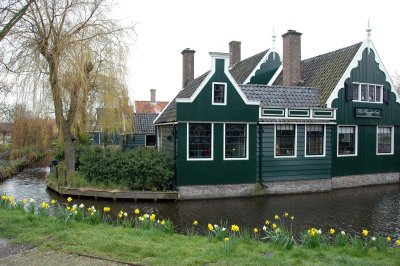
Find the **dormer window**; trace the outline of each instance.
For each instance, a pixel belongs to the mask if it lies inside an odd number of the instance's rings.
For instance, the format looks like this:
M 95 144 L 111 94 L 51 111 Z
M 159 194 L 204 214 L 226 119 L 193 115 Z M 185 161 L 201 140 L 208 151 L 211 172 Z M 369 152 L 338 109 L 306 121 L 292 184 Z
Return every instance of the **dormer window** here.
M 213 90 L 212 91 L 212 100 L 213 100 L 212 104 L 215 105 L 226 105 L 226 90 L 227 84 L 225 83 L 214 83 L 216 82 L 212 83 Z
M 375 103 L 383 103 L 383 85 L 374 84 L 362 83 L 354 83 L 353 88 L 353 101 L 357 101 Z

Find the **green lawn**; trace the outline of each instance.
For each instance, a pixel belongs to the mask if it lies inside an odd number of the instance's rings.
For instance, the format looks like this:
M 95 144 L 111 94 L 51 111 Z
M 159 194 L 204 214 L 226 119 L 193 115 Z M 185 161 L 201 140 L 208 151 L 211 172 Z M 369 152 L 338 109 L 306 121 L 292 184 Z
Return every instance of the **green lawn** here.
M 38 215 L 26 214 L 19 210 L 8 210 L 0 207 L 0 237 L 12 238 L 14 243 L 23 243 L 33 245 L 44 251 L 51 250 L 76 254 L 82 254 L 148 265 L 278 265 L 400 265 L 400 248 L 391 248 L 386 252 L 378 252 L 375 248 L 371 248 L 364 256 L 351 247 L 344 248 L 328 247 L 309 249 L 297 245 L 291 250 L 287 251 L 262 242 L 247 239 L 238 239 L 226 242 L 201 236 L 189 236 L 178 234 L 170 234 L 155 230 L 146 230 L 138 228 L 130 228 L 118 227 L 106 224 L 92 225 L 85 223 L 72 221 L 65 224 L 52 217 L 42 217 Z

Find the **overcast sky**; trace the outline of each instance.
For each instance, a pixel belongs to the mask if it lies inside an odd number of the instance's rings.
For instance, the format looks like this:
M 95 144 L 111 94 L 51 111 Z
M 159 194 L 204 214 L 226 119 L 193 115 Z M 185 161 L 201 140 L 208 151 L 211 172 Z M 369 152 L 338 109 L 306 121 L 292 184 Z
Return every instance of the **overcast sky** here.
M 128 60 L 129 74 L 129 87 L 131 99 L 138 100 L 149 100 L 151 88 L 157 89 L 157 100 L 171 101 L 182 87 L 182 49 L 189 48 L 195 50 L 195 77 L 209 70 L 211 63 L 209 52 L 229 52 L 228 43 L 233 40 L 242 42 L 242 59 L 246 58 L 267 49 L 272 46 L 272 33 L 274 27 L 277 37 L 276 46 L 282 54 L 282 35 L 290 28 L 302 33 L 302 59 L 308 58 L 345 47 L 364 40 L 369 17 L 372 30 L 371 38 L 389 74 L 400 72 L 400 42 L 399 24 L 400 4 L 393 0 L 365 1 L 338 0 L 332 1 L 313 1 L 309 0 L 297 1 L 282 0 L 278 1 L 254 0 L 239 1 L 229 0 L 203 0 L 199 1 L 161 0 L 119 0 L 118 16 L 136 24 L 136 33 Z

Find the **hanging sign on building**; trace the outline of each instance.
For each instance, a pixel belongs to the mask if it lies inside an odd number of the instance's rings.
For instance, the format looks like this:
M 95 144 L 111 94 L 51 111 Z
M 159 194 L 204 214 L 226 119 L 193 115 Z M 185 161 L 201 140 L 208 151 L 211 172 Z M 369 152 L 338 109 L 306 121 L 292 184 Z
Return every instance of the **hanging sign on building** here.
M 355 107 L 355 115 L 356 117 L 371 118 L 381 118 L 381 116 L 382 110 L 377 108 L 365 108 Z

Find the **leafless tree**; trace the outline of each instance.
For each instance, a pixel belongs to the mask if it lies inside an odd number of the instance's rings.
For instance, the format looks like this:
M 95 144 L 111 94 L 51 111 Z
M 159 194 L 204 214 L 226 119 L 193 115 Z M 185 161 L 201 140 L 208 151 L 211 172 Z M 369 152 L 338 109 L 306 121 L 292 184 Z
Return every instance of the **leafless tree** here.
M 40 0 L 32 3 L 19 23 L 12 28 L 0 44 L 0 48 L 3 52 L 3 64 L 7 70 L 15 76 L 20 88 L 26 91 L 30 88 L 34 95 L 50 96 L 53 102 L 56 121 L 64 147 L 66 164 L 69 171 L 74 171 L 75 163 L 75 150 L 72 136 L 78 131 L 84 130 L 87 115 L 91 113 L 95 106 L 101 106 L 118 110 L 122 115 L 126 107 L 128 93 L 125 84 L 125 60 L 127 52 L 127 41 L 134 28 L 133 26 L 121 26 L 121 22 L 110 17 L 110 11 L 113 7 L 113 3 L 108 0 Z M 36 106 L 41 106 L 40 102 L 36 101 Z

